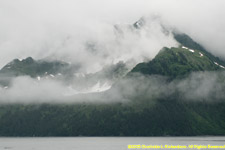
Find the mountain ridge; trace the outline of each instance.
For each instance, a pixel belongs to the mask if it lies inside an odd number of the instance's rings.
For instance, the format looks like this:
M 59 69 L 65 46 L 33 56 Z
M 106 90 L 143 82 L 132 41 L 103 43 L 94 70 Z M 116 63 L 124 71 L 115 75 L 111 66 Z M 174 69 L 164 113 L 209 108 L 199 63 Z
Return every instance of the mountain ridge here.
M 143 73 L 141 74 L 146 74 L 150 75 L 155 74 L 173 77 L 173 78 L 186 75 L 196 71 L 217 71 L 225 69 L 225 67 L 212 60 L 206 55 L 204 51 L 197 50 L 192 49 L 182 46 L 181 46 L 177 48 L 174 47 L 170 48 L 164 48 L 158 53 L 154 59 L 146 63 L 141 63 L 136 65 L 131 71 L 131 73 L 138 72 Z
M 74 103 L 68 103 L 63 99 L 60 104 L 53 103 L 49 102 L 33 104 L 32 102 L 11 104 L 11 102 L 0 104 L 0 136 L 192 136 L 215 135 L 225 135 L 225 101 L 224 96 L 225 84 L 224 62 L 210 53 L 203 47 L 192 39 L 187 35 L 182 33 L 173 33 L 175 39 L 180 45 L 179 47 L 163 48 L 154 59 L 148 62 L 143 62 L 138 64 L 127 74 L 126 64 L 121 62 L 114 66 L 103 68 L 103 71 L 88 75 L 80 73 L 74 73 L 67 75 L 77 78 L 78 82 L 67 81 L 69 85 L 76 84 L 80 84 L 89 79 L 93 82 L 101 78 L 115 78 L 115 84 L 110 89 L 99 94 L 93 93 L 89 94 L 77 95 L 70 97 Z M 34 66 L 38 67 L 39 62 L 30 57 L 22 61 L 17 59 L 11 62 L 16 63 L 15 67 L 19 67 L 18 73 L 12 71 L 15 76 L 24 75 L 28 75 L 34 78 L 40 75 L 45 75 L 45 72 L 52 73 L 56 73 L 62 64 L 58 64 L 54 71 L 44 70 L 35 74 Z M 136 22 L 133 26 L 136 30 L 141 30 L 145 23 Z M 11 66 L 7 65 L 0 72 L 7 73 Z M 208 72 L 216 72 L 205 77 L 201 75 Z M 55 68 L 52 63 L 50 68 Z M 90 101 L 84 101 L 88 97 Z M 4 92 L 11 89 L 1 90 Z M 28 67 L 23 68 L 23 64 Z M 167 81 L 167 77 L 172 78 Z M 192 97 L 188 99 L 184 96 Z M 81 101 L 76 101 L 79 97 Z M 210 78 L 214 79 L 207 82 Z M 182 89 L 183 85 L 187 87 Z M 42 95 L 44 97 L 46 93 Z

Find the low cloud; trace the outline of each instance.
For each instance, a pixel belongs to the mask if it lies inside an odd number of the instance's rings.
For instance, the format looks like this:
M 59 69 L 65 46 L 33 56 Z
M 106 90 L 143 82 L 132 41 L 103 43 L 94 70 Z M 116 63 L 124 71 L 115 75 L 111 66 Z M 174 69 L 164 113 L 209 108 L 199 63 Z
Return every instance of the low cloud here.
M 203 101 L 212 102 L 224 100 L 225 98 L 224 89 L 225 91 L 225 72 L 196 72 L 191 74 L 187 78 L 178 80 L 169 81 L 167 77 L 155 75 L 149 76 L 145 76 L 138 74 L 135 76 L 121 79 L 120 81 L 113 85 L 111 89 L 103 87 L 107 85 L 100 86 L 95 84 L 92 89 L 84 91 L 80 90 L 77 91 L 71 87 L 67 85 L 62 82 L 50 79 L 45 79 L 38 81 L 29 77 L 21 77 L 15 78 L 10 87 L 6 88 L 2 87 L 0 90 L 0 103 L 27 103 L 25 104 L 33 103 L 37 104 L 42 103 L 111 103 L 120 102 L 125 103 L 135 101 L 161 99 L 173 99 L 189 101 Z M 97 88 L 100 90 L 92 91 Z
M 195 72 L 190 74 L 187 78 L 181 79 L 176 79 L 172 81 L 167 77 L 163 76 L 154 75 L 150 76 L 145 76 L 138 74 L 132 77 L 124 79 L 114 87 L 109 95 L 110 98 L 119 99 L 125 101 L 135 101 L 146 100 L 146 99 L 150 101 L 156 99 L 165 99 L 163 100 L 172 99 L 176 100 L 195 101 L 203 101 L 212 102 L 224 100 L 225 98 L 224 89 L 225 91 L 225 71 L 221 72 Z

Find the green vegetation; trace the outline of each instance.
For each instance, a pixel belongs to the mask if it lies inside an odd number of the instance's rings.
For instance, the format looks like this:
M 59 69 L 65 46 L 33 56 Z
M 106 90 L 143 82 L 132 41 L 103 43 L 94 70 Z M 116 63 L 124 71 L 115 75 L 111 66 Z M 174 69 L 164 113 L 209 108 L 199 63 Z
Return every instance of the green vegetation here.
M 215 64 L 210 58 L 205 55 L 205 53 L 199 50 L 194 50 L 194 52 L 184 48 L 180 47 L 178 48 L 170 48 L 172 49 L 167 48 L 163 48 L 153 60 L 147 63 L 141 63 L 136 66 L 131 72 L 139 72 L 143 74 L 151 75 L 154 74 L 162 75 L 172 77 L 172 78 L 183 77 L 194 71 L 213 71 L 222 70 L 222 68 Z
M 179 33 L 173 32 L 174 37 L 177 42 L 178 42 L 182 45 L 183 45 L 192 49 L 196 49 L 202 51 L 206 56 L 212 60 L 212 61 L 217 62 L 222 65 L 225 66 L 225 61 L 224 61 L 221 59 L 217 57 L 216 57 L 209 52 L 201 45 L 196 42 L 190 37 L 187 35 L 183 33 Z
M 0 135 L 3 136 L 161 136 L 172 135 L 179 136 L 202 135 L 225 135 L 225 104 L 219 102 L 215 103 L 179 101 L 175 100 L 159 100 L 153 105 L 144 103 L 126 104 L 126 105 L 117 103 L 111 104 L 101 104 L 97 105 L 85 104 L 63 105 L 50 105 L 46 104 L 40 105 L 10 105 L 0 106 Z
M 56 74 L 63 69 L 64 69 L 70 65 L 66 63 L 58 61 L 50 62 L 39 60 L 40 61 L 35 61 L 33 58 L 29 57 L 28 58 L 21 60 L 15 59 L 11 62 L 5 66 L 0 70 L 0 75 L 3 76 L 5 75 L 10 76 L 16 76 L 27 75 L 32 77 L 43 76 L 46 72 L 49 74 Z

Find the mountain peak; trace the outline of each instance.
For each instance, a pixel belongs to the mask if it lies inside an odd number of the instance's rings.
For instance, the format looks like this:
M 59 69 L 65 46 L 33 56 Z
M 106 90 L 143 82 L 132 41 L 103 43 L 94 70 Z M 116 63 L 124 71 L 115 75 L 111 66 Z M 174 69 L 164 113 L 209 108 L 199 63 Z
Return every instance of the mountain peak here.
M 212 71 L 223 70 L 225 66 L 223 66 L 217 62 L 215 62 L 207 56 L 205 52 L 200 50 L 194 49 L 189 48 L 184 46 L 181 46 L 177 48 L 174 47 L 170 48 L 166 48 L 166 47 L 161 50 L 152 61 L 145 63 L 141 63 L 136 66 L 131 72 L 139 72 L 143 74 L 150 75 L 155 74 L 168 76 L 173 78 L 177 77 L 181 77 L 195 71 Z
M 22 60 L 22 62 L 29 63 L 33 63 L 34 61 L 35 60 L 31 57 L 27 57 L 27 58 Z
M 14 76 L 27 75 L 32 77 L 41 76 L 45 74 L 45 72 L 49 72 L 50 74 L 54 74 L 58 73 L 59 70 L 68 66 L 68 64 L 64 62 L 58 61 L 54 61 L 50 62 L 41 60 L 35 60 L 31 57 L 28 57 L 24 59 L 15 59 L 3 67 L 0 71 L 0 75 Z
M 135 22 L 133 25 L 135 28 L 139 29 L 144 26 L 146 22 L 144 18 L 142 16 L 142 18 Z

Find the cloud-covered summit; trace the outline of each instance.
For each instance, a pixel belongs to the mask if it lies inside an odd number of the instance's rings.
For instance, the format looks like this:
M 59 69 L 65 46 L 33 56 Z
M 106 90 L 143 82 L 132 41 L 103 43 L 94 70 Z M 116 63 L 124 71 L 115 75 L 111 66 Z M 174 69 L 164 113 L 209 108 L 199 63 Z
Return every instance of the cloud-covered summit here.
M 25 58 L 30 56 L 39 59 L 45 58 L 62 59 L 82 64 L 84 71 L 93 72 L 100 70 L 102 66 L 120 61 L 127 61 L 136 58 L 131 64 L 143 61 L 147 58 L 152 60 L 162 46 L 167 46 L 174 45 L 173 39 L 169 39 L 161 34 L 157 28 L 147 32 L 145 31 L 138 35 L 132 33 L 128 30 L 125 30 L 124 38 L 118 42 L 117 38 L 115 34 L 114 25 L 132 24 L 138 20 L 143 16 L 150 16 L 153 14 L 157 16 L 161 16 L 162 20 L 167 24 L 175 27 L 181 31 L 186 33 L 205 46 L 213 53 L 224 58 L 224 34 L 225 21 L 222 19 L 225 14 L 223 7 L 224 1 L 220 0 L 216 1 L 192 0 L 186 1 L 168 0 L 170 1 L 154 0 L 150 1 L 144 0 L 117 0 L 113 1 L 95 0 L 81 0 L 73 1 L 67 0 L 63 1 L 43 0 L 39 1 L 19 0 L 15 2 L 4 0 L 0 1 L 0 17 L 1 21 L 0 32 L 0 67 L 15 58 Z M 87 45 L 91 46 L 95 51 L 90 51 Z

